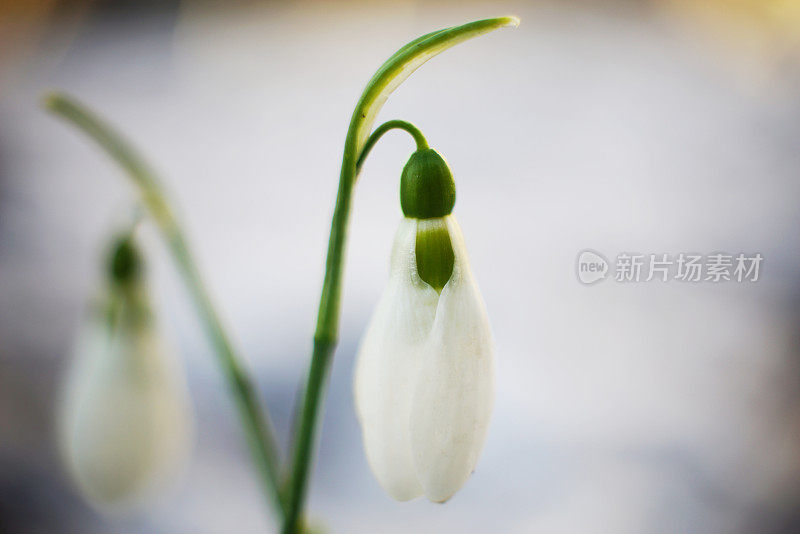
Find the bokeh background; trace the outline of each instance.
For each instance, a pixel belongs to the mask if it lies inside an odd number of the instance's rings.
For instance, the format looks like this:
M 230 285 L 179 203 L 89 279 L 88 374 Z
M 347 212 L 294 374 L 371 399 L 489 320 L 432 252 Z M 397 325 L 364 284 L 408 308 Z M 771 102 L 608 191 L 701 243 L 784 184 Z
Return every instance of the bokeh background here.
M 392 96 L 379 119 L 403 118 L 416 123 L 455 170 L 459 196 L 456 208 L 494 327 L 497 346 L 497 394 L 492 426 L 479 466 L 467 485 L 446 505 L 392 502 L 367 470 L 353 408 L 350 382 L 356 345 L 386 279 L 389 248 L 399 215 L 398 175 L 413 146 L 405 134 L 389 134 L 370 156 L 357 190 L 348 251 L 341 338 L 334 365 L 309 506 L 311 517 L 332 532 L 689 533 L 787 533 L 800 531 L 800 253 L 800 4 L 797 0 L 550 2 L 262 2 L 9 0 L 0 5 L 0 530 L 4 533 L 256 533 L 276 530 L 254 478 L 230 400 L 184 290 L 155 231 L 143 227 L 153 292 L 163 324 L 185 363 L 198 424 L 195 451 L 183 478 L 145 509 L 116 518 L 97 514 L 79 498 L 59 462 L 54 432 L 56 399 L 87 300 L 101 284 L 100 254 L 136 196 L 118 169 L 85 138 L 40 110 L 37 100 L 46 89 L 61 88 L 89 103 L 127 133 L 161 173 L 180 211 L 205 277 L 261 388 L 285 443 L 296 390 L 306 370 L 343 142 L 352 107 L 373 70 L 400 45 L 433 29 L 495 15 L 518 14 L 523 24 L 458 46 L 422 67 Z M 758 283 L 577 283 L 574 258 L 585 247 L 605 253 L 760 252 L 765 258 Z

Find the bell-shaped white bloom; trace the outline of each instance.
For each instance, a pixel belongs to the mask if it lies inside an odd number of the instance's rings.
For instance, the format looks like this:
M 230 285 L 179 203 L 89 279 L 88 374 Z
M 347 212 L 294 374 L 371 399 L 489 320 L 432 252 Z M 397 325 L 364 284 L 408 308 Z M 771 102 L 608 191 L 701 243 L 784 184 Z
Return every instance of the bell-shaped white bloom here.
M 112 290 L 110 299 L 91 311 L 85 330 L 79 340 L 62 399 L 59 424 L 60 444 L 68 469 L 80 490 L 90 503 L 102 511 L 113 511 L 134 507 L 166 484 L 185 463 L 192 441 L 193 427 L 188 391 L 180 365 L 159 334 L 148 306 L 141 295 L 125 294 Z
M 465 483 L 476 465 L 486 435 L 493 403 L 493 340 L 483 301 L 470 269 L 461 231 L 454 217 L 449 215 L 442 218 L 430 219 L 403 218 L 396 236 L 392 253 L 389 283 L 382 296 L 360 347 L 355 374 L 355 400 L 369 465 L 382 487 L 396 500 L 407 500 L 423 495 L 435 502 L 445 502 Z M 419 277 L 416 253 L 417 233 L 429 225 L 444 226 L 449 235 L 454 257 L 452 275 L 439 293 Z

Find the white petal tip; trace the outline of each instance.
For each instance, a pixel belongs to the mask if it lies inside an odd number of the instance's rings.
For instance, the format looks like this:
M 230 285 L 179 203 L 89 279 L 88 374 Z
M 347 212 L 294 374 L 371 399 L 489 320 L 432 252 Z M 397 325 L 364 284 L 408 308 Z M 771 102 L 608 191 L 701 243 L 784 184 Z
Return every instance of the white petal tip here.
M 418 492 L 411 493 L 407 492 L 399 493 L 394 493 L 387 490 L 387 493 L 395 500 L 399 502 L 407 502 L 415 499 L 421 496 L 421 492 L 417 493 Z

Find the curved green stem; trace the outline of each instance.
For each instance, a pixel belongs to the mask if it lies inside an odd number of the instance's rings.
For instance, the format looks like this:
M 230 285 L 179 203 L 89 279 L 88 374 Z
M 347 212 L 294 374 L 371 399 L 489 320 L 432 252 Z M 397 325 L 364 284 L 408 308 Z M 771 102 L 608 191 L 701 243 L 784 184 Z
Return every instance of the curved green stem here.
M 515 16 L 483 20 L 426 34 L 402 47 L 382 65 L 367 85 L 354 110 L 346 137 L 338 190 L 331 226 L 324 279 L 315 333 L 313 350 L 300 417 L 299 429 L 293 456 L 287 498 L 287 513 L 283 529 L 284 534 L 295 534 L 299 529 L 300 519 L 308 485 L 308 477 L 321 415 L 321 406 L 328 375 L 338 336 L 345 244 L 353 190 L 367 144 L 373 138 L 372 146 L 379 136 L 370 135 L 375 118 L 392 91 L 420 66 L 439 53 L 463 41 L 505 26 L 517 26 L 520 22 Z
M 414 138 L 418 151 L 429 148 L 427 141 L 419 129 L 410 122 L 399 120 L 390 120 L 377 127 L 367 139 L 356 163 L 356 174 L 360 173 L 361 168 L 371 150 L 380 138 L 387 132 L 393 129 L 401 129 L 407 131 Z
M 140 190 L 143 202 L 161 231 L 176 264 L 185 282 L 227 381 L 245 431 L 251 452 L 267 494 L 271 497 L 274 507 L 281 516 L 285 512 L 279 489 L 279 457 L 277 444 L 267 412 L 263 410 L 253 382 L 237 356 L 218 316 L 194 262 L 185 238 L 168 204 L 155 175 L 140 157 L 119 134 L 76 100 L 62 94 L 50 94 L 44 100 L 45 108 L 76 126 L 94 140 L 115 160 L 120 164 Z

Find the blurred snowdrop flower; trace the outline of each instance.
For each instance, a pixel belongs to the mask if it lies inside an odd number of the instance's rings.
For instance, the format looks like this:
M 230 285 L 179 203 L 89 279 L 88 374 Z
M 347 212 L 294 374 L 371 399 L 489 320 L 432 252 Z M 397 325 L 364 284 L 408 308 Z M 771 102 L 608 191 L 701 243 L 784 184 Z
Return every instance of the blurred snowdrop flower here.
M 414 152 L 404 170 L 401 181 L 401 203 L 405 217 L 401 222 L 393 246 L 389 281 L 360 346 L 355 374 L 355 399 L 369 465 L 380 484 L 393 498 L 403 501 L 423 495 L 434 502 L 444 502 L 460 489 L 475 468 L 486 435 L 493 403 L 493 340 L 483 301 L 471 271 L 460 227 L 451 212 L 455 201 L 455 188 L 449 167 L 442 157 L 431 148 Z
M 60 406 L 59 431 L 61 449 L 70 474 L 86 499 L 100 511 L 115 511 L 135 507 L 165 485 L 185 463 L 192 443 L 193 425 L 189 396 L 180 364 L 159 335 L 141 276 L 141 261 L 131 239 L 129 235 L 116 243 L 110 263 L 111 276 L 108 286 L 91 308 L 70 369 Z

